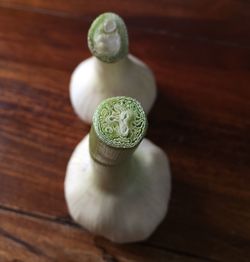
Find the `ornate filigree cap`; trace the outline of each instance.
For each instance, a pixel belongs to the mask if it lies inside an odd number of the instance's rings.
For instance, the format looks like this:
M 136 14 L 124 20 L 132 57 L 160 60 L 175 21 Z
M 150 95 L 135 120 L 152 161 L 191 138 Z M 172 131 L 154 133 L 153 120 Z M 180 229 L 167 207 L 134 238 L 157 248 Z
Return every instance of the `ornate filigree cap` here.
M 143 138 L 145 134 L 147 126 L 147 121 L 145 113 L 142 107 L 138 101 L 130 97 L 118 96 L 119 97 L 114 97 L 104 100 L 97 108 L 93 117 L 93 126 L 98 137 L 101 141 L 108 145 L 112 147 L 119 148 L 132 148 L 138 145 Z

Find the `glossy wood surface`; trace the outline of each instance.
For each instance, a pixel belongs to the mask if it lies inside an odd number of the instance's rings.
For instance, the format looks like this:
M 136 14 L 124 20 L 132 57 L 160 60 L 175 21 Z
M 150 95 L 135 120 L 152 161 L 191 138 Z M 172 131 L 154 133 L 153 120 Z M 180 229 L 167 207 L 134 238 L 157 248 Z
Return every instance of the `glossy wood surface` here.
M 101 1 L 32 0 L 0 1 L 0 261 L 167 261 L 187 261 L 246 262 L 250 260 L 250 51 L 250 4 L 246 1 L 194 1 L 165 0 L 149 1 L 111 1 L 107 4 Z M 158 89 L 158 98 L 149 118 L 148 137 L 168 154 L 172 170 L 172 195 L 168 215 L 155 233 L 146 242 L 128 245 L 117 245 L 98 237 L 93 236 L 76 225 L 69 217 L 64 198 L 63 185 L 67 162 L 75 146 L 88 132 L 90 127 L 79 120 L 74 113 L 69 101 L 68 86 L 71 73 L 79 62 L 90 56 L 86 42 L 86 34 L 92 20 L 98 13 L 111 10 L 122 15 L 128 26 L 131 52 L 147 63 L 155 73 Z

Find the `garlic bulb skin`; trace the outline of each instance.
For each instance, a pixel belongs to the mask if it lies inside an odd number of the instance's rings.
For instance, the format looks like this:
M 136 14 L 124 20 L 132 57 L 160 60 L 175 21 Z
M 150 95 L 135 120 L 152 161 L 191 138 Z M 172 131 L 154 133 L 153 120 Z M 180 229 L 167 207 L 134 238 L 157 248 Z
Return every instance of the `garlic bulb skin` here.
M 167 211 L 171 188 L 170 169 L 167 157 L 162 150 L 147 139 L 143 138 L 147 125 L 143 118 L 142 108 L 136 109 L 137 104 L 130 98 L 117 97 L 108 99 L 101 103 L 96 110 L 91 131 L 78 145 L 70 158 L 67 168 L 65 182 L 65 197 L 70 214 L 75 221 L 94 234 L 104 237 L 114 242 L 121 243 L 135 242 L 147 239 L 154 231 L 165 216 Z M 112 102 L 112 111 L 106 101 Z M 114 139 L 108 140 L 113 135 Z M 125 108 L 126 104 L 130 107 Z
M 114 242 L 121 243 L 135 242 L 147 239 L 155 230 L 166 214 L 170 195 L 170 170 L 168 160 L 165 154 L 162 150 L 147 139 L 144 139 L 134 153 L 130 162 L 123 173 L 124 177 L 119 185 L 111 183 L 119 173 L 107 170 L 98 174 L 98 170 L 105 168 L 96 163 L 91 157 L 89 153 L 89 136 L 87 135 L 78 145 L 72 155 L 67 168 L 65 184 L 65 196 L 70 214 L 75 221 L 94 234 L 105 237 Z M 101 178 L 102 182 L 98 181 L 98 175 L 109 176 Z
M 105 13 L 97 17 L 89 29 L 88 42 L 90 50 L 94 56 L 85 60 L 78 65 L 72 74 L 70 82 L 70 97 L 71 103 L 75 112 L 84 122 L 91 123 L 94 111 L 99 103 L 106 98 L 116 96 L 128 96 L 137 99 L 143 107 L 146 113 L 149 112 L 156 98 L 156 85 L 153 73 L 148 66 L 137 58 L 128 53 L 128 39 L 126 26 L 122 19 L 117 15 L 113 13 Z

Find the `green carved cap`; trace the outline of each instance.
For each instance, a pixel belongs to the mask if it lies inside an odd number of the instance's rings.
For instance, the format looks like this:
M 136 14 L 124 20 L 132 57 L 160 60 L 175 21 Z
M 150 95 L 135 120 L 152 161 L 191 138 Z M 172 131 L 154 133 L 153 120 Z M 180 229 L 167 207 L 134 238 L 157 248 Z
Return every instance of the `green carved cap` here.
M 107 12 L 109 13 L 104 13 L 98 16 L 92 23 L 88 33 L 88 45 L 90 50 L 92 54 L 102 61 L 107 63 L 111 63 L 116 62 L 128 54 L 128 36 L 126 26 L 124 22 L 121 17 L 114 13 Z
M 98 138 L 106 144 L 112 147 L 119 148 L 132 148 L 138 145 L 145 135 L 147 127 L 147 122 L 146 115 L 142 107 L 138 101 L 132 98 L 123 96 L 119 96 L 106 99 L 98 106 L 94 114 L 93 119 L 93 126 L 95 131 Z

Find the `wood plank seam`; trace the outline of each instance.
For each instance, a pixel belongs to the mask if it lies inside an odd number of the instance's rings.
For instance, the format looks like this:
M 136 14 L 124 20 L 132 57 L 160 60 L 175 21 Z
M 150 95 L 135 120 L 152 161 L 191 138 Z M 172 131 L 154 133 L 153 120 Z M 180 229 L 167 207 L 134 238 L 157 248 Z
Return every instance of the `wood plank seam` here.
M 55 217 L 54 218 L 34 213 L 24 211 L 7 207 L 0 205 L 0 210 L 3 210 L 8 212 L 15 213 L 19 215 L 29 217 L 34 219 L 41 220 L 54 223 L 84 231 L 85 230 L 70 220 L 68 218 L 67 220 L 63 218 Z M 215 262 L 224 262 L 222 261 L 213 259 L 193 254 L 183 251 L 176 250 L 171 248 L 162 247 L 154 244 L 145 242 L 140 242 L 139 245 L 156 249 L 174 254 L 180 256 L 187 257 L 195 259 L 202 259 L 202 261 Z M 32 252 L 39 255 L 41 254 L 45 256 L 40 250 L 33 246 L 31 244 L 24 241 L 9 234 L 2 229 L 0 227 L 0 234 L 22 245 L 27 249 Z M 114 256 L 110 255 L 106 249 L 102 246 L 96 242 L 95 241 L 95 246 L 99 249 L 101 250 L 104 261 L 111 262 L 118 262 L 118 261 Z

